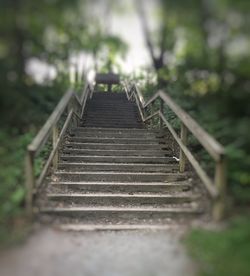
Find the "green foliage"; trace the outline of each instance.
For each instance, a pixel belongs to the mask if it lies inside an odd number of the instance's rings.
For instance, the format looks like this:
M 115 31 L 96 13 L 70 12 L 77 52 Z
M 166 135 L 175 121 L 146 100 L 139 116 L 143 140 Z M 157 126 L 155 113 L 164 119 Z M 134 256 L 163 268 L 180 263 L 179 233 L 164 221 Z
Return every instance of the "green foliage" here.
M 0 108 L 1 112 L 0 121 L 1 128 L 0 137 L 0 180 L 1 184 L 0 191 L 0 240 L 4 239 L 15 225 L 15 220 L 19 220 L 24 208 L 25 189 L 24 180 L 24 163 L 26 147 L 51 113 L 63 94 L 70 87 L 77 91 L 82 91 L 82 83 L 78 79 L 74 86 L 69 81 L 69 68 L 77 65 L 73 61 L 83 53 L 91 53 L 95 58 L 103 57 L 103 64 L 110 66 L 116 62 L 117 54 L 126 54 L 127 46 L 119 37 L 105 34 L 103 27 L 95 17 L 90 18 L 89 13 L 93 2 L 84 0 L 74 0 L 70 1 L 64 0 L 43 1 L 23 0 L 2 0 L 0 14 L 1 19 L 0 30 L 1 35 L 0 42 Z M 52 68 L 56 73 L 55 78 L 38 82 L 28 65 L 33 60 L 40 62 L 45 67 Z M 35 160 L 35 175 L 38 176 L 52 145 L 48 145 Z M 103 52 L 109 53 L 103 56 Z
M 250 120 L 250 99 L 249 88 L 250 60 L 249 47 L 250 39 L 249 32 L 250 24 L 249 17 L 250 11 L 249 1 L 243 0 L 238 1 L 224 0 L 213 1 L 205 0 L 201 1 L 195 0 L 182 1 L 182 0 L 173 1 L 161 0 L 161 23 L 168 31 L 166 35 L 166 41 L 175 39 L 174 46 L 165 45 L 165 53 L 174 57 L 171 62 L 171 58 L 157 73 L 164 86 L 159 82 L 160 88 L 165 89 L 179 105 L 198 121 L 200 125 L 226 147 L 228 164 L 229 193 L 237 204 L 246 204 L 250 202 L 250 134 L 249 130 Z M 189 147 L 195 152 L 200 161 L 208 171 L 212 172 L 212 160 L 208 159 L 198 142 L 193 139 L 189 141 Z M 165 112 L 167 117 L 176 130 L 179 131 L 179 121 L 170 110 L 166 108 Z M 147 96 L 155 92 L 155 81 L 149 80 L 147 84 L 143 83 Z
M 25 150 L 32 137 L 32 133 L 28 133 L 23 135 L 17 136 L 13 133 L 9 133 L 5 130 L 2 130 L 0 136 L 0 142 L 1 146 L 0 151 L 0 161 L 1 165 L 0 178 L 0 182 L 4 184 L 0 186 L 0 199 L 1 203 L 0 214 L 0 225 L 2 225 L 5 220 L 13 218 L 13 216 L 17 215 L 20 211 L 19 207 L 23 205 L 24 195 L 25 195 L 24 180 L 24 175 L 23 170 L 24 164 Z
M 250 267 L 249 258 L 250 260 L 250 252 L 249 248 L 250 240 L 250 222 L 249 217 L 243 217 L 232 220 L 227 228 L 223 230 L 213 231 L 197 229 L 192 231 L 187 237 L 185 241 L 186 244 L 193 257 L 198 260 L 200 271 L 200 275 L 205 276 L 232 276 L 236 275 L 247 276 L 249 275 Z
M 105 73 L 111 71 L 113 71 L 113 67 L 117 67 L 117 57 L 120 56 L 124 58 L 127 52 L 128 48 L 127 44 L 120 39 L 119 37 L 111 35 L 107 35 L 109 36 L 104 36 L 101 38 L 99 38 L 99 42 L 100 46 L 99 48 L 100 54 L 100 60 L 102 60 L 103 65 L 99 68 L 99 72 L 103 72 Z M 102 52 L 106 52 L 106 54 L 102 56 Z
M 22 221 L 24 220 L 19 217 L 23 215 L 25 199 L 25 185 L 24 164 L 27 145 L 31 142 L 38 130 L 52 111 L 62 95 L 61 87 L 55 83 L 55 87 L 41 87 L 33 86 L 32 93 L 34 93 L 33 100 L 36 104 L 32 104 L 32 102 L 26 101 L 21 97 L 19 98 L 20 104 L 13 109 L 13 113 L 8 116 L 1 117 L 0 145 L 0 181 L 2 184 L 0 187 L 0 243 L 4 242 L 15 236 L 19 236 L 20 233 L 12 232 L 12 230 L 16 231 L 18 229 L 13 229 L 20 227 L 19 231 L 22 233 L 22 228 L 27 226 L 25 225 L 21 226 L 16 224 L 18 220 Z M 35 174 L 39 175 L 46 156 L 48 158 L 48 148 L 44 148 L 46 149 L 40 154 L 38 159 L 35 164 Z

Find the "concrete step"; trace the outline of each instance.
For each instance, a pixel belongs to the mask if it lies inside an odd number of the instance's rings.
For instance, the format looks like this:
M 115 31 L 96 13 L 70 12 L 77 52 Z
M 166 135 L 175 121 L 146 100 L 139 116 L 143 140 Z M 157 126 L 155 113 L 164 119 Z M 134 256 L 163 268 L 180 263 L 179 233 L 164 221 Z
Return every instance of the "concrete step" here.
M 57 224 L 55 227 L 60 230 L 65 231 L 79 232 L 88 231 L 137 231 L 141 230 L 152 231 L 162 231 L 173 230 L 178 231 L 184 227 L 186 225 L 178 224 L 167 225 L 155 224 L 156 225 L 148 224 L 99 224 Z
M 90 114 L 89 113 L 97 115 L 105 113 L 110 114 L 118 113 L 119 114 L 128 114 L 130 117 L 132 113 L 137 113 L 134 106 L 121 104 L 115 103 L 115 104 L 113 103 L 109 105 L 103 105 L 98 107 L 98 109 L 97 109 L 95 104 L 91 105 L 90 104 L 86 110 L 86 114 Z
M 112 192 L 115 193 L 148 193 L 146 192 L 152 193 L 169 194 L 169 193 L 173 194 L 181 192 L 186 192 L 192 190 L 192 183 L 188 181 L 171 182 L 167 183 L 159 182 L 116 182 L 115 183 L 111 182 L 95 182 L 51 182 L 49 188 L 53 190 L 58 192 L 62 191 L 67 192 L 98 192 L 102 191 L 104 193 Z
M 171 182 L 167 183 L 159 182 L 116 182 L 97 182 L 89 181 L 87 182 L 52 182 L 50 188 L 54 189 L 54 188 L 58 191 L 62 189 L 62 191 L 69 191 L 74 192 L 72 191 L 93 192 L 100 192 L 100 191 L 104 192 L 135 193 L 133 192 L 140 193 L 146 192 L 159 193 L 170 193 L 185 192 L 191 190 L 192 186 L 191 182 L 187 181 Z
M 81 181 L 101 181 L 105 182 L 109 181 L 114 182 L 158 182 L 169 182 L 185 180 L 188 178 L 186 173 L 149 173 L 141 172 L 143 173 L 137 172 L 108 172 L 104 171 L 94 172 L 88 171 L 84 172 L 58 171 L 52 176 L 53 181 L 70 181 L 74 182 Z
M 70 137 L 69 135 L 68 140 L 69 142 L 84 143 L 101 143 L 120 144 L 164 144 L 167 142 L 163 139 L 153 138 L 142 138 L 144 139 L 138 138 L 119 138 L 101 137 L 94 137 L 96 136 L 91 137 L 87 137 L 85 138 L 84 136 Z
M 119 112 L 115 113 L 115 117 L 118 118 L 122 119 L 126 119 L 131 120 L 129 119 L 134 119 L 136 116 L 133 111 L 131 112 L 125 117 L 124 116 L 121 112 Z M 94 112 L 89 111 L 82 119 L 84 120 L 85 119 L 94 119 L 99 118 L 99 113 L 95 112 Z M 110 112 L 104 112 L 106 113 L 101 115 L 103 115 L 102 118 L 109 119 L 115 118 L 114 117 L 114 113 L 112 113 L 112 109 Z M 139 116 L 138 118 L 140 118 Z
M 104 132 L 99 131 L 95 131 L 91 132 L 91 131 L 77 130 L 72 130 L 69 136 L 72 137 L 84 137 L 82 138 L 88 137 L 89 139 L 89 137 L 112 138 L 129 138 L 140 139 L 143 143 L 142 139 L 146 138 L 147 139 L 152 139 L 161 138 L 163 139 L 165 137 L 156 134 L 154 133 L 147 133 L 141 132 L 143 133 L 136 132 L 138 133 L 124 132 L 124 133 L 119 130 L 120 131 L 113 132 L 109 131 L 109 132 L 102 131 Z
M 76 205 L 81 205 L 81 207 L 86 206 L 96 205 L 101 206 L 120 206 L 131 205 L 139 207 L 145 205 L 149 205 L 157 207 L 164 206 L 171 204 L 176 204 L 189 203 L 197 199 L 197 196 L 191 196 L 186 194 L 170 195 L 162 194 L 164 195 L 156 194 L 127 194 L 121 193 L 123 194 L 115 193 L 90 193 L 86 194 L 80 193 L 54 193 L 52 194 L 48 194 L 47 198 L 52 201 L 57 201 L 65 205 L 70 204 L 71 206 Z
M 87 110 L 82 119 L 92 119 L 92 120 L 96 119 L 100 119 L 104 118 L 111 119 L 115 117 L 126 120 L 126 119 L 130 120 L 136 118 L 136 117 L 140 118 L 133 108 L 129 109 L 125 109 L 117 108 L 118 109 L 111 108 L 111 110 L 106 109 L 98 110 L 98 112 L 94 112 L 90 110 Z
M 89 101 L 89 103 L 86 109 L 87 110 L 95 111 L 97 112 L 100 110 L 110 110 L 110 108 L 116 110 L 118 109 L 127 110 L 133 109 L 136 106 L 130 103 L 132 102 L 125 101 L 121 101 L 119 100 L 115 101 L 112 99 L 109 101 L 107 101 L 107 98 L 105 101 L 101 100 L 102 101 L 93 99 L 92 101 Z M 98 109 L 96 109 L 96 108 L 98 104 Z
M 128 108 L 114 107 L 110 107 L 112 108 L 107 108 L 99 109 L 98 107 L 98 111 L 94 111 L 90 109 L 88 110 L 86 110 L 86 112 L 83 117 L 83 119 L 91 117 L 91 119 L 100 118 L 102 118 L 106 116 L 111 117 L 117 116 L 123 119 L 132 119 L 138 116 L 138 114 L 134 108 L 126 107 Z M 104 115 L 103 116 L 103 117 L 100 116 Z
M 107 127 L 107 128 L 112 126 L 112 127 L 116 128 L 114 127 L 120 128 L 122 127 L 127 128 L 131 128 L 131 129 L 136 127 L 137 128 L 144 128 L 144 126 L 140 123 L 123 124 L 117 123 L 118 124 L 106 123 L 96 123 L 86 122 L 88 123 L 84 123 L 83 126 L 89 127 L 96 126 L 103 127 Z
M 170 150 L 170 149 L 167 145 L 161 144 L 120 144 L 100 143 L 78 143 L 66 142 L 65 145 L 66 148 L 83 149 L 94 149 L 117 150 L 157 150 L 166 149 Z
M 150 157 L 151 156 L 158 157 L 172 156 L 172 154 L 171 150 L 160 150 L 162 149 L 156 150 L 128 150 L 130 149 L 124 150 L 120 150 L 116 149 L 116 150 L 105 149 L 99 150 L 101 149 L 74 149 L 65 147 L 63 150 L 63 155 L 68 155 L 66 154 L 73 155 L 78 155 L 97 156 L 146 156 Z
M 58 169 L 60 170 L 75 171 L 117 171 L 124 172 L 128 171 L 133 172 L 178 172 L 179 166 L 176 164 L 167 164 L 169 165 L 161 164 L 146 164 L 144 163 L 140 164 L 133 163 L 129 164 L 123 163 L 75 163 L 64 162 L 66 163 L 59 163 L 58 165 Z
M 68 207 L 42 208 L 40 211 L 41 213 L 46 214 L 53 215 L 60 219 L 62 223 L 65 221 L 70 222 L 69 218 L 72 219 L 76 218 L 78 222 L 81 221 L 81 223 L 100 223 L 105 222 L 105 224 L 113 223 L 116 224 L 128 223 L 130 224 L 137 223 L 140 221 L 146 224 L 148 219 L 148 221 L 153 222 L 156 220 L 160 220 L 168 218 L 172 218 L 176 219 L 185 217 L 185 219 L 195 217 L 200 214 L 202 214 L 202 209 L 198 207 L 179 207 L 157 208 L 149 206 L 145 207 L 112 207 L 96 206 L 94 207 Z
M 124 108 L 129 107 L 133 107 L 135 106 L 134 103 L 131 102 L 124 98 L 122 100 L 121 98 L 119 99 L 109 98 L 111 99 L 105 98 L 96 99 L 98 98 L 91 98 L 93 99 L 89 101 L 87 107 L 91 107 L 95 108 L 97 106 L 100 108 L 111 107 L 116 106 Z
M 132 129 L 128 128 L 130 129 L 123 128 L 119 129 L 110 128 L 106 128 L 90 127 L 92 128 L 84 127 L 77 127 L 79 128 L 75 128 L 75 130 L 83 130 L 87 132 L 87 131 L 96 132 L 118 132 L 116 131 L 123 133 L 133 133 L 137 132 L 138 133 L 158 133 L 158 131 L 151 130 L 145 129 L 136 129 L 138 128 Z
M 62 163 L 63 162 L 82 162 L 101 163 L 99 162 L 108 163 L 136 163 L 155 164 L 176 164 L 176 160 L 172 157 L 157 157 L 153 156 L 149 157 L 141 156 L 96 156 L 70 155 L 61 155 L 60 159 Z
M 104 115 L 102 118 L 98 118 L 98 117 L 94 119 L 92 118 L 87 117 L 82 119 L 83 126 L 86 123 L 93 123 L 91 124 L 100 123 L 104 124 L 109 123 L 111 125 L 123 124 L 121 125 L 128 124 L 141 123 L 142 121 L 138 118 L 122 118 L 118 116 L 115 115 L 111 118 L 106 118 Z

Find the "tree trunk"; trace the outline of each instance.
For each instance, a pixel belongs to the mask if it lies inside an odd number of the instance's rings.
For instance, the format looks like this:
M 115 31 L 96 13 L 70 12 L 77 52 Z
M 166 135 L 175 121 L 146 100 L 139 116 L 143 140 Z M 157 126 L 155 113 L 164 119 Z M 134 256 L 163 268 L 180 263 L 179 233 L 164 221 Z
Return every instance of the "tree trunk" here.
M 158 85 L 161 88 L 166 87 L 168 83 L 163 79 L 160 73 L 160 70 L 166 66 L 165 62 L 164 61 L 165 49 L 166 33 L 166 29 L 164 25 L 161 28 L 161 40 L 159 44 L 160 52 L 158 56 L 155 54 L 155 50 L 151 39 L 150 32 L 146 15 L 142 1 L 136 1 L 136 4 L 138 13 L 142 26 L 142 28 L 145 40 L 152 62 L 152 63 L 157 75 L 157 79 Z
M 21 6 L 22 4 L 20 0 L 12 0 L 13 1 L 14 17 L 13 40 L 12 44 L 13 54 L 15 57 L 15 66 L 17 74 L 18 82 L 21 86 L 24 82 L 25 76 L 25 61 L 24 46 L 25 38 L 24 31 L 21 25 L 21 22 L 20 17 L 22 16 L 21 12 L 22 8 Z

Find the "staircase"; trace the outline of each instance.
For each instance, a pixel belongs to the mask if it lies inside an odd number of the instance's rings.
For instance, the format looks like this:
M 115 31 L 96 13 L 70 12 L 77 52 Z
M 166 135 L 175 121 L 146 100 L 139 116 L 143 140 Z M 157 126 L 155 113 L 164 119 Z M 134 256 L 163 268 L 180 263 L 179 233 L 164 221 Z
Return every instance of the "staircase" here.
M 88 229 L 109 230 L 163 228 L 169 225 L 190 221 L 201 214 L 203 209 L 201 193 L 196 186 L 190 172 L 179 173 L 179 167 L 163 131 L 148 129 L 143 124 L 139 115 L 137 106 L 132 102 L 128 100 L 125 93 L 95 93 L 87 102 L 81 125 L 71 130 L 64 142 L 60 152 L 58 168 L 52 175 L 44 193 L 37 202 L 41 212 L 40 218 L 44 221 L 49 221 L 65 229 Z

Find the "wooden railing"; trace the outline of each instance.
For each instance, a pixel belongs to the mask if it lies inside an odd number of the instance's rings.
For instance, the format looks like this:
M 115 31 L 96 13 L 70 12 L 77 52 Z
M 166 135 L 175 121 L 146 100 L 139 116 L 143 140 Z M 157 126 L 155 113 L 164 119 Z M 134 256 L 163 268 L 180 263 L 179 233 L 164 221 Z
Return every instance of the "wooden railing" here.
M 124 88 L 129 100 L 134 100 L 138 107 L 143 122 L 146 122 L 158 116 L 160 128 L 164 125 L 168 128 L 173 137 L 180 147 L 179 160 L 179 171 L 184 172 L 186 168 L 187 159 L 188 160 L 204 184 L 211 197 L 213 202 L 212 213 L 213 218 L 218 221 L 223 218 L 225 211 L 226 183 L 226 164 L 225 151 L 224 147 L 220 144 L 210 135 L 192 118 L 179 106 L 175 103 L 167 93 L 160 91 L 156 92 L 146 103 L 136 84 L 129 85 L 124 82 Z M 187 146 L 188 138 L 188 133 L 191 133 L 199 142 L 215 162 L 215 170 L 214 179 L 211 179 Z M 174 114 L 178 117 L 181 123 L 180 138 L 179 136 L 164 114 L 164 105 L 171 109 Z M 155 112 L 153 106 L 156 101 L 160 101 L 159 108 Z
M 78 125 L 84 112 L 86 102 L 89 97 L 92 97 L 93 89 L 90 84 L 86 83 L 80 100 L 73 90 L 68 91 L 62 98 L 40 131 L 27 148 L 26 163 L 25 169 L 26 171 L 26 205 L 28 214 L 32 214 L 33 201 L 33 197 L 36 190 L 40 188 L 47 174 L 49 168 L 53 165 L 53 169 L 57 169 L 58 159 L 58 150 L 61 143 L 66 133 L 70 126 Z M 47 160 L 44 165 L 39 176 L 36 179 L 35 174 L 35 161 L 39 154 L 45 147 L 50 138 L 52 138 L 52 149 Z M 59 124 L 63 119 L 63 115 L 66 115 L 66 119 L 62 124 L 62 126 L 59 131 Z

